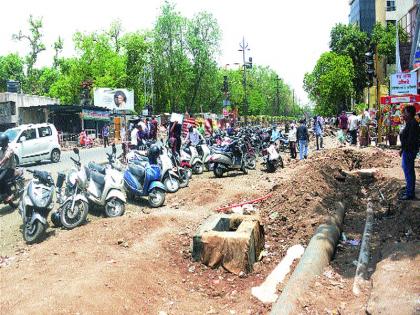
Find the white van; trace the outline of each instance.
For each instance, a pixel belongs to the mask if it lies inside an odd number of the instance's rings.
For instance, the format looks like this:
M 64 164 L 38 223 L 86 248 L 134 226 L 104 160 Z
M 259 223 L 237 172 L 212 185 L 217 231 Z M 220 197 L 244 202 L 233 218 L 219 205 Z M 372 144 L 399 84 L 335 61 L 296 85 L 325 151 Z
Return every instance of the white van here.
M 9 137 L 9 143 L 15 154 L 16 165 L 37 162 L 50 159 L 54 164 L 60 161 L 61 153 L 61 148 L 59 142 L 58 133 L 54 125 L 46 123 L 40 124 L 31 124 L 21 125 L 18 127 L 9 129 L 4 132 Z

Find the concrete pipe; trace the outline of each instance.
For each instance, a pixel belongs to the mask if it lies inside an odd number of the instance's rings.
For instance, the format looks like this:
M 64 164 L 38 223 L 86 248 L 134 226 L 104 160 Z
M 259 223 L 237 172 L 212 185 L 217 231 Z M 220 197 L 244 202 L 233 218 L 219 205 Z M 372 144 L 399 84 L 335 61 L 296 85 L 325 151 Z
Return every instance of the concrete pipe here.
M 325 224 L 320 225 L 308 245 L 299 263 L 288 282 L 280 296 L 273 306 L 271 313 L 273 315 L 278 315 L 295 314 L 299 313 L 299 301 L 306 295 L 306 291 L 314 278 L 316 276 L 321 274 L 326 266 L 328 266 L 334 252 L 341 233 L 345 210 L 343 203 L 338 202 L 336 206 L 336 211 L 334 215 L 329 218 Z

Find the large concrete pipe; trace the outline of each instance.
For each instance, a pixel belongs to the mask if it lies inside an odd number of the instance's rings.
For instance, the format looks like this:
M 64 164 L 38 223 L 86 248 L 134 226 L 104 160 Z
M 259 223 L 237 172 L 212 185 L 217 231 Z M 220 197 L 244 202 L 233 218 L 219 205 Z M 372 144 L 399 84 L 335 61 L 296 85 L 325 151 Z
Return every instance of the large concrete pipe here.
M 299 305 L 298 301 L 304 297 L 308 288 L 315 276 L 320 275 L 326 266 L 328 266 L 331 259 L 340 236 L 345 212 L 345 207 L 340 201 L 336 206 L 336 211 L 334 215 L 328 219 L 326 223 L 319 226 L 316 232 L 310 241 L 299 263 L 280 296 L 273 306 L 271 313 L 273 315 L 278 315 L 295 314 L 299 313 Z

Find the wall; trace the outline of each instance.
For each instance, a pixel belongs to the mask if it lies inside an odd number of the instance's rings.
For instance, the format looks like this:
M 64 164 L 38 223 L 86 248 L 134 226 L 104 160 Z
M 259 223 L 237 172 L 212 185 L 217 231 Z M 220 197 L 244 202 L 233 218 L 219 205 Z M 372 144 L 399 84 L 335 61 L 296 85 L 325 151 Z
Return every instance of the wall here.
M 7 93 L 0 93 L 0 105 L 3 108 L 0 111 L 0 125 L 12 124 L 16 125 L 26 123 L 34 123 L 45 120 L 45 110 L 40 111 L 26 110 L 24 109 L 31 106 L 39 106 L 53 104 L 60 104 L 59 100 L 47 97 L 42 96 L 13 93 L 5 92 Z M 10 115 L 10 110 L 3 106 L 10 106 L 11 102 L 14 102 L 16 109 L 16 115 Z

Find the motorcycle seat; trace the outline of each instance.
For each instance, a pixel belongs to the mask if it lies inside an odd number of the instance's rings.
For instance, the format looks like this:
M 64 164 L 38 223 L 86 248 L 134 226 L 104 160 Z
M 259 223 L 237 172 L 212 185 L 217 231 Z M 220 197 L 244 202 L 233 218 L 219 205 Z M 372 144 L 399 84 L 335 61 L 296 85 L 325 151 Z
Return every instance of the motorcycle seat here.
M 129 164 L 128 168 L 130 173 L 131 173 L 135 176 L 141 179 L 143 178 L 145 174 L 145 170 L 144 167 L 134 164 Z
M 104 186 L 105 184 L 105 176 L 96 171 L 92 171 L 90 174 L 91 177 L 93 181 L 101 186 Z
M 89 162 L 88 165 L 89 169 L 96 171 L 101 174 L 105 175 L 106 168 L 103 166 L 93 162 Z

